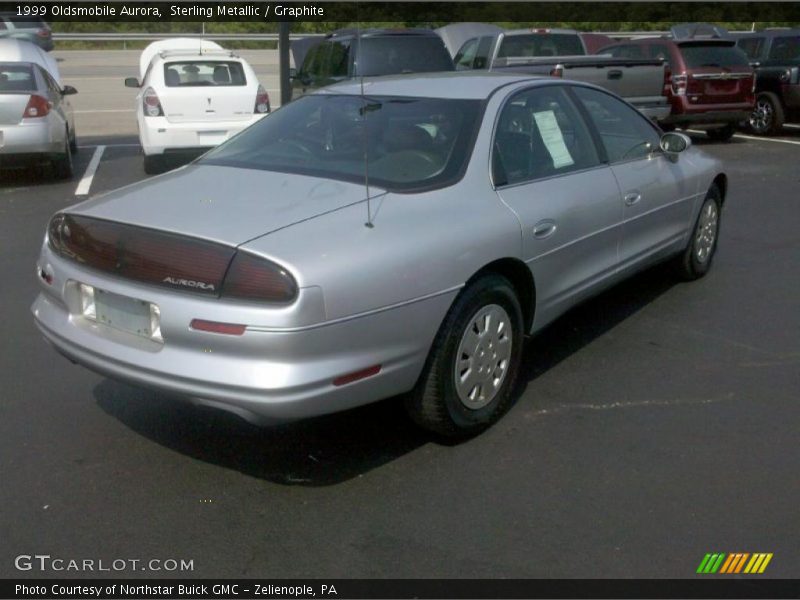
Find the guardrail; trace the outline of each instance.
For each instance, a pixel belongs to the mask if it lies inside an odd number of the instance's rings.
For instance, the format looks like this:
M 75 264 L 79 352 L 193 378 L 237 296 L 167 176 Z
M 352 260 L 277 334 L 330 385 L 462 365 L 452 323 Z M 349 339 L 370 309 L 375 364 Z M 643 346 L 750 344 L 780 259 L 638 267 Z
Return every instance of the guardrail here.
M 208 33 L 204 34 L 196 33 L 75 33 L 59 33 L 53 32 L 53 39 L 57 41 L 156 41 L 178 37 L 225 41 L 278 41 L 278 33 Z M 298 39 L 310 37 L 324 37 L 325 34 L 319 33 L 315 34 L 307 33 L 305 34 L 290 34 L 290 39 Z

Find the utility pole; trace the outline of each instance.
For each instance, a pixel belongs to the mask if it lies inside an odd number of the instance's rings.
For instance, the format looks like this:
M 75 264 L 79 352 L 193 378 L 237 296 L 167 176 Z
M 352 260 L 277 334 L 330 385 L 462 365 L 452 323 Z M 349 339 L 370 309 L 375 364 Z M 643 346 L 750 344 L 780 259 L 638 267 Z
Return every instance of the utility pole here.
M 278 23 L 278 31 L 279 35 L 278 42 L 281 105 L 285 105 L 290 101 L 291 97 L 289 40 L 290 27 L 290 23 L 282 21 Z

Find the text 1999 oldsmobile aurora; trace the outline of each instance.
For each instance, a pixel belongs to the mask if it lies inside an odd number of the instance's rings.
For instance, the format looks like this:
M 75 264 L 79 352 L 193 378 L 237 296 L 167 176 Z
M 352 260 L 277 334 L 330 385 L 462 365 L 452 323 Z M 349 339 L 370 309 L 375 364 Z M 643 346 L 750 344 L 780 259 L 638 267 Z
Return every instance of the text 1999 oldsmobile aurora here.
M 330 413 L 403 393 L 412 418 L 441 435 L 474 434 L 495 421 L 509 406 L 524 339 L 580 301 L 648 265 L 671 257 L 687 279 L 705 275 L 714 256 L 727 180 L 716 161 L 699 152 L 682 134 L 664 134 L 627 104 L 603 89 L 580 83 L 518 75 L 455 73 L 381 78 L 335 85 L 289 104 L 186 167 L 68 208 L 52 217 L 37 267 L 42 290 L 31 309 L 44 336 L 66 357 L 106 375 L 178 393 L 254 421 L 286 420 Z

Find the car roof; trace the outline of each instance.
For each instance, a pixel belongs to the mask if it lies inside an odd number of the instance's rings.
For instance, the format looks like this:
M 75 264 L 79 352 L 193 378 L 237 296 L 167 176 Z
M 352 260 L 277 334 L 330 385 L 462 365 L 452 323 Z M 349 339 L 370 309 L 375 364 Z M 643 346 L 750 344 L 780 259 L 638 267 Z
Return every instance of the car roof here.
M 473 72 L 454 72 L 428 73 L 393 75 L 363 78 L 363 90 L 365 95 L 376 95 L 483 100 L 491 96 L 494 91 L 507 85 L 520 82 L 552 82 L 554 78 L 515 73 L 511 74 L 490 72 L 477 73 Z M 335 94 L 360 95 L 361 91 L 361 79 L 353 79 L 323 88 L 314 93 L 321 94 L 330 93 Z
M 437 37 L 436 33 L 433 29 L 415 28 L 367 28 L 363 29 L 353 28 L 343 28 L 332 32 L 326 35 L 326 39 L 333 39 L 343 37 L 355 37 L 359 35 L 362 37 L 405 36 L 418 36 Z
M 0 37 L 0 62 L 21 62 L 37 64 L 47 71 L 56 81 L 60 83 L 60 75 L 56 61 L 52 56 L 45 52 L 33 43 L 23 40 L 12 38 L 6 38 Z

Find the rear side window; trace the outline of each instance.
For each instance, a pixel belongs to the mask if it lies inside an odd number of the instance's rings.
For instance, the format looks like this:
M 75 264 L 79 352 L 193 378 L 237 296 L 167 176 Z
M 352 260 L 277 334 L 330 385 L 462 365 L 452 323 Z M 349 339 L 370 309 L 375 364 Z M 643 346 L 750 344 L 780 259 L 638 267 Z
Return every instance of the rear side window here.
M 213 61 L 193 60 L 191 61 L 170 62 L 164 64 L 164 80 L 167 87 L 231 86 L 246 86 L 246 80 L 242 64 L 236 61 Z
M 464 69 L 472 69 L 478 45 L 478 41 L 477 37 L 465 42 L 454 58 L 454 62 L 457 68 Z
M 644 49 L 642 46 L 634 45 L 621 45 L 623 46 L 618 46 L 608 49 L 602 51 L 603 54 L 610 54 L 614 57 L 639 59 L 644 57 Z
M 648 49 L 648 57 L 651 58 L 662 60 L 668 65 L 670 65 L 670 50 L 666 45 L 662 44 L 651 44 Z
M 0 92 L 29 91 L 37 89 L 32 68 L 28 66 L 17 64 L 2 63 L 0 66 Z
M 584 55 L 585 53 L 581 40 L 577 34 L 542 34 L 514 35 L 504 37 L 498 51 L 498 58 L 517 57 L 536 57 L 553 56 Z
M 769 58 L 773 60 L 786 61 L 795 61 L 800 60 L 800 36 L 786 36 L 782 37 L 776 37 L 773 41 L 770 51 Z
M 730 67 L 748 65 L 749 61 L 746 55 L 739 49 L 734 46 L 712 45 L 680 45 L 680 52 L 688 68 L 709 67 Z
M 764 41 L 764 37 L 755 37 L 751 38 L 743 38 L 738 40 L 737 45 L 751 60 L 759 57 L 762 51 Z
M 358 58 L 358 75 L 367 76 L 374 76 L 407 73 L 446 71 L 454 71 L 453 63 L 441 39 L 437 36 L 433 37 L 409 35 L 380 37 L 365 37 L 360 40 L 361 46 Z
M 324 73 L 323 76 L 336 77 L 347 77 L 350 54 L 350 42 L 337 42 L 332 42 L 328 59 L 328 73 Z

